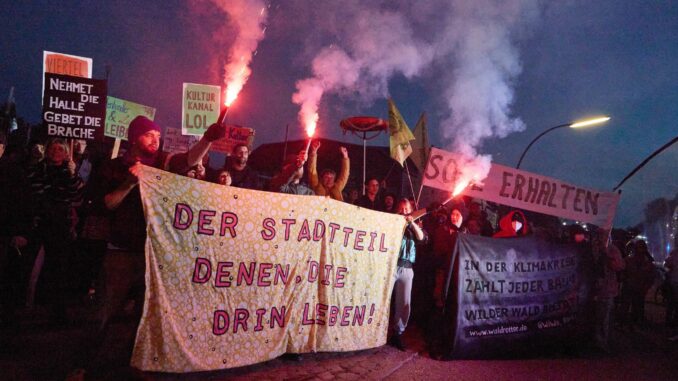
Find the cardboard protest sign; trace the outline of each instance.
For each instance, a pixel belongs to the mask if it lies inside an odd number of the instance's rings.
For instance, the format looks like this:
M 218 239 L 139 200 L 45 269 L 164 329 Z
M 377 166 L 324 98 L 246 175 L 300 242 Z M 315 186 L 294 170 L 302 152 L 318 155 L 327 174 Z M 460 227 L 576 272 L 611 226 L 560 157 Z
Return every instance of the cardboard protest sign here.
M 554 346 L 554 340 L 577 340 L 577 336 L 584 333 L 586 308 L 592 284 L 591 262 L 573 246 L 545 242 L 532 237 L 527 238 L 495 239 L 463 234 L 459 234 L 455 255 L 458 260 L 458 272 L 453 278 L 457 284 L 455 288 L 457 305 L 456 334 L 450 353 L 456 358 L 477 358 L 501 356 L 518 351 L 535 350 Z
M 313 351 L 353 351 L 383 345 L 386 341 L 392 281 L 405 223 L 403 216 L 372 211 L 320 196 L 300 196 L 256 191 L 203 182 L 144 166 L 139 179 L 145 215 L 148 222 L 146 248 L 146 303 L 136 339 L 132 365 L 142 370 L 170 372 L 191 372 L 243 366 L 272 359 L 286 352 L 299 353 Z
M 182 123 L 182 134 L 189 135 L 202 136 L 207 129 L 211 124 L 216 123 L 220 112 L 221 102 L 220 103 L 221 88 L 218 86 L 188 83 L 183 83 L 183 90 L 182 113 L 183 118 Z
M 44 78 L 45 73 L 50 73 L 68 75 L 77 77 L 90 78 L 92 77 L 93 60 L 90 58 L 72 55 L 47 51 L 43 51 L 43 81 L 42 92 L 44 96 L 45 85 Z
M 162 151 L 170 153 L 176 153 L 187 152 L 192 145 L 198 141 L 198 137 L 192 136 L 182 135 L 181 131 L 180 129 L 167 127 L 165 130 L 165 133 L 163 137 L 163 144 Z
M 148 117 L 151 120 L 153 120 L 156 112 L 155 108 L 110 96 L 107 96 L 106 119 L 104 132 L 104 136 L 110 137 L 123 140 L 127 140 L 127 130 L 131 121 L 136 117 L 140 115 Z
M 592 224 L 609 229 L 612 224 L 619 199 L 619 194 L 612 192 L 605 192 L 584 188 L 566 183 L 560 180 L 493 163 L 489 173 L 482 186 L 469 186 L 461 193 L 464 195 L 514 207 Z M 435 148 L 432 148 L 424 175 L 423 185 L 449 191 L 456 182 L 460 160 L 458 155 Z
M 43 51 L 43 73 L 48 73 L 61 74 L 86 78 L 91 78 L 92 74 L 92 66 L 93 60 L 89 58 L 66 54 L 47 51 Z
M 254 140 L 255 133 L 254 129 L 244 127 L 235 125 L 227 125 L 226 136 L 223 138 L 213 142 L 210 148 L 210 150 L 224 153 L 230 155 L 233 149 L 236 145 L 243 144 L 251 148 Z
M 45 73 L 45 91 L 43 101 L 43 118 L 49 136 L 91 140 L 102 136 L 106 112 L 107 92 L 107 81 L 82 78 L 56 74 Z

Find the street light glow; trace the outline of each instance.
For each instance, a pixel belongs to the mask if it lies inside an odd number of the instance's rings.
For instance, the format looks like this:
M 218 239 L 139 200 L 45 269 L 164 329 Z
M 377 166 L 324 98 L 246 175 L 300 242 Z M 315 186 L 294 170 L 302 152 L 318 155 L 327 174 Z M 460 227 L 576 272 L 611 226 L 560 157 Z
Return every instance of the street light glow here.
M 577 122 L 575 122 L 569 125 L 570 128 L 580 128 L 589 126 L 606 122 L 606 121 L 610 120 L 610 117 L 605 116 L 603 117 L 599 117 L 591 119 L 584 120 Z
M 571 123 L 567 124 L 561 124 L 550 128 L 544 131 L 538 135 L 530 142 L 521 155 L 516 166 L 516 169 L 519 169 L 523 159 L 525 155 L 531 146 L 540 138 L 544 135 L 554 130 L 567 127 L 574 128 L 580 128 L 593 125 L 602 123 L 611 119 L 607 116 L 603 116 Z

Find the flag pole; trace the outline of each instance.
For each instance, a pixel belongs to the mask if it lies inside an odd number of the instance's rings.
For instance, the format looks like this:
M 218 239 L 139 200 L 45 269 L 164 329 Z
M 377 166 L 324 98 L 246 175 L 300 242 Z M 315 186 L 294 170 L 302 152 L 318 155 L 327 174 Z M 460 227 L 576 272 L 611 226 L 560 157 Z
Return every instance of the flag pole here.
M 428 168 L 428 157 L 431 152 L 431 149 L 429 148 L 424 147 L 423 149 L 428 151 L 430 151 L 426 153 L 426 166 L 424 167 L 424 171 L 421 176 L 421 181 L 419 187 L 419 192 L 415 201 L 416 201 L 418 205 L 421 198 L 421 192 L 424 188 L 424 174 Z
M 412 181 L 408 165 L 407 164 L 407 157 L 404 162 L 404 164 L 408 178 L 411 191 L 413 198 L 414 196 L 414 190 Z M 419 209 L 418 201 L 419 200 L 415 199 L 415 208 L 418 209 Z
M 678 141 L 678 135 L 671 140 L 667 143 L 655 151 L 650 155 L 646 158 L 637 166 L 622 180 L 621 180 L 619 184 L 613 188 L 613 191 L 617 191 L 623 184 L 637 172 L 645 166 L 649 161 L 660 153 L 664 150 L 672 145 Z
M 422 192 L 424 184 L 423 185 L 424 179 L 422 174 L 422 178 L 420 182 L 420 188 L 418 192 L 417 196 L 415 200 L 415 204 L 416 202 L 417 206 L 420 199 Z
M 288 137 L 289 129 L 289 122 L 286 126 L 285 141 L 283 149 L 282 161 L 284 162 L 285 159 L 287 154 Z
M 391 174 L 393 169 L 395 165 L 395 162 L 394 162 L 387 173 L 383 179 L 384 181 L 389 178 L 390 174 Z
M 122 138 L 118 137 L 116 137 L 114 141 L 114 144 L 111 153 L 111 159 L 114 159 L 118 157 L 121 144 Z M 111 64 L 106 64 L 105 67 L 106 79 L 107 83 L 110 79 L 110 76 L 112 68 Z
M 366 179 L 366 132 L 363 132 L 363 173 L 362 190 L 362 194 L 365 195 L 366 191 L 365 183 Z

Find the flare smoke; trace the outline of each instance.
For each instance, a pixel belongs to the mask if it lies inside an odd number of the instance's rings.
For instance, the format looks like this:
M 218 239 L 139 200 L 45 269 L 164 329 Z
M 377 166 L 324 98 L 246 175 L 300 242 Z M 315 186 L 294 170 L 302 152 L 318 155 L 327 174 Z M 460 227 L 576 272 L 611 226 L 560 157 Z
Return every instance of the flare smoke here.
M 510 133 L 524 129 L 523 121 L 511 115 L 514 92 L 513 85 L 521 71 L 518 49 L 514 40 L 538 15 L 537 0 L 479 0 L 475 1 L 455 0 L 438 0 L 426 2 L 402 1 L 380 4 L 358 1 L 347 1 L 319 6 L 317 12 L 325 16 L 323 29 L 336 40 L 334 44 L 322 48 L 311 62 L 312 77 L 298 81 L 292 101 L 300 106 L 299 119 L 304 124 L 317 119 L 320 102 L 325 94 L 356 95 L 363 101 L 371 102 L 388 95 L 388 81 L 398 73 L 409 79 L 428 73 L 442 89 L 438 102 L 445 106 L 440 127 L 450 149 L 462 155 L 464 161 L 457 184 L 470 181 L 481 182 L 489 171 L 491 156 L 478 154 L 478 148 L 486 138 L 504 137 Z
M 433 49 L 428 43 L 415 37 L 412 29 L 404 15 L 395 11 L 375 8 L 367 2 L 355 1 L 343 1 L 335 3 L 314 6 L 320 14 L 333 16 L 329 19 L 323 19 L 324 27 L 331 32 L 339 42 L 322 48 L 312 61 L 311 68 L 313 77 L 296 82 L 297 92 L 292 96 L 292 101 L 300 106 L 299 119 L 302 124 L 317 120 L 318 108 L 324 93 L 355 96 L 368 103 L 388 94 L 388 81 L 395 74 L 399 73 L 410 79 L 419 74 L 424 67 L 429 64 L 433 56 Z
M 224 83 L 226 87 L 226 91 L 224 103 L 228 106 L 236 99 L 251 74 L 250 63 L 259 43 L 264 37 L 265 25 L 268 8 L 262 0 L 209 0 L 216 6 L 228 15 L 228 20 L 235 30 L 235 38 L 228 51 L 226 63 L 224 67 Z

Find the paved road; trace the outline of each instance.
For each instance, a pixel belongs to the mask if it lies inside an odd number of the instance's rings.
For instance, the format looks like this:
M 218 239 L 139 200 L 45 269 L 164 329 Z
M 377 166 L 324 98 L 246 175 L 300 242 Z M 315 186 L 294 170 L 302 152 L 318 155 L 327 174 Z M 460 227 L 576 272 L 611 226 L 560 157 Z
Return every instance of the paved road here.
M 123 380 L 139 378 L 150 380 L 336 380 L 596 380 L 673 380 L 678 378 L 678 343 L 666 340 L 673 332 L 660 324 L 662 309 L 648 305 L 648 315 L 651 321 L 647 328 L 634 332 L 617 331 L 610 354 L 584 350 L 578 353 L 558 354 L 527 359 L 511 360 L 438 361 L 429 357 L 426 346 L 416 327 L 409 328 L 406 340 L 408 351 L 403 352 L 389 346 L 356 352 L 308 354 L 299 362 L 280 359 L 237 369 L 180 375 L 136 372 L 124 364 L 126 359 L 113 356 L 109 360 L 112 367 L 106 373 L 86 379 L 105 380 Z M 38 311 L 24 311 L 24 324 L 10 332 L 3 330 L 0 345 L 0 380 L 64 380 L 72 366 L 75 352 L 84 338 L 82 330 L 76 325 L 70 328 L 53 329 L 47 324 Z M 122 322 L 115 324 L 115 340 L 107 344 L 111 354 L 119 352 L 120 346 L 135 333 L 129 323 Z

